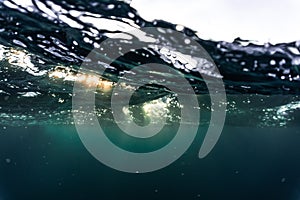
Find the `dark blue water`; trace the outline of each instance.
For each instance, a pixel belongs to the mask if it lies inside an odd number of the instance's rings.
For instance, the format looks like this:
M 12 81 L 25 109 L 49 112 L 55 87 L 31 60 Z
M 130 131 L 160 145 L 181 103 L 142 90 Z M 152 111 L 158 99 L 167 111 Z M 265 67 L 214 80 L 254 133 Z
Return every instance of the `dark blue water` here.
M 175 24 L 161 20 L 147 21 L 125 1 L 90 1 L 86 0 L 44 1 L 33 0 L 30 4 L 20 1 L 0 0 L 0 150 L 0 199 L 6 200 L 25 199 L 207 199 L 250 199 L 295 200 L 300 199 L 299 147 L 300 143 L 299 121 L 300 97 L 300 43 L 296 41 L 288 43 L 258 45 L 239 38 L 233 42 L 211 41 L 198 38 L 193 30 L 186 27 L 180 28 Z M 161 170 L 145 174 L 130 174 L 116 171 L 102 164 L 91 156 L 84 147 L 75 129 L 72 108 L 73 78 L 78 74 L 86 75 L 98 73 L 96 68 L 86 71 L 80 71 L 80 65 L 86 61 L 85 57 L 94 49 L 98 49 L 99 67 L 107 69 L 101 77 L 109 87 L 119 80 L 121 76 L 140 64 L 155 63 L 163 64 L 184 74 L 197 95 L 201 112 L 200 126 L 197 136 L 192 145 L 184 155 L 171 165 Z M 165 134 L 161 140 L 153 140 L 148 143 L 139 143 L 139 141 L 128 141 L 118 134 L 121 131 L 114 126 L 110 108 L 110 96 L 101 91 L 96 93 L 96 113 L 103 124 L 111 141 L 125 149 L 136 152 L 150 151 L 163 146 L 164 142 L 172 139 L 180 117 L 176 96 L 166 88 L 153 84 L 144 86 L 136 92 L 128 111 L 133 113 L 136 123 L 147 124 L 148 116 L 144 106 L 151 108 L 157 121 L 166 115 L 168 123 Z M 227 105 L 225 126 L 219 141 L 211 153 L 204 159 L 198 159 L 198 151 L 205 135 L 211 114 L 211 105 L 207 87 L 203 77 L 180 61 L 175 52 L 193 56 L 200 55 L 215 62 L 219 75 L 214 68 L 201 70 L 212 80 L 223 79 L 227 96 Z M 155 49 L 142 41 L 136 41 L 144 48 L 125 54 L 120 51 L 112 51 L 121 57 L 110 65 L 110 56 L 100 52 L 126 46 L 126 42 L 120 39 L 113 39 L 110 46 L 103 45 L 103 41 L 127 30 L 123 27 L 154 27 L 151 37 L 158 40 L 161 46 Z M 169 33 L 162 32 L 160 28 L 166 28 L 191 38 L 206 50 L 208 54 L 201 54 L 200 50 L 191 45 L 184 46 Z M 84 123 L 89 124 L 89 116 L 87 112 Z M 165 53 L 160 50 L 164 47 L 172 51 Z M 159 77 L 170 77 L 167 73 Z M 166 108 L 167 112 L 158 112 Z

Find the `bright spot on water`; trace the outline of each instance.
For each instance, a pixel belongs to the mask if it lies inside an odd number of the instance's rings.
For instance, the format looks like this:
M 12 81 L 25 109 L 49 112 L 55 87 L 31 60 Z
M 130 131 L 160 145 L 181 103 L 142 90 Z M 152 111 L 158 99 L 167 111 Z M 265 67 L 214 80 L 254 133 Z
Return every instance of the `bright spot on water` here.
M 61 79 L 64 81 L 76 81 L 80 83 L 81 83 L 87 87 L 97 87 L 103 91 L 103 92 L 107 92 L 111 90 L 113 86 L 114 83 L 106 80 L 102 80 L 99 76 L 91 74 L 84 74 L 80 73 L 76 74 L 71 68 L 61 66 L 57 66 L 53 71 L 49 72 L 48 76 L 51 78 L 57 79 Z
M 144 102 L 143 109 L 145 113 L 147 117 L 148 116 L 155 119 L 159 120 L 164 117 L 167 117 L 167 115 L 169 112 L 168 108 L 168 104 L 160 99 L 156 100 L 155 100 L 145 103 Z

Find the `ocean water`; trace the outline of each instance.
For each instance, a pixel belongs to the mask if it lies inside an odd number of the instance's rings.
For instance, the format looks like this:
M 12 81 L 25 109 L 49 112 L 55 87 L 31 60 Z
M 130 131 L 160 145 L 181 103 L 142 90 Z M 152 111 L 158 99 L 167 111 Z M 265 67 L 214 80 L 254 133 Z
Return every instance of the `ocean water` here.
M 8 199 L 88 199 L 141 199 L 221 199 L 299 199 L 299 193 L 299 129 L 293 128 L 282 129 L 274 128 L 239 128 L 226 126 L 221 138 L 211 154 L 206 159 L 198 159 L 197 154 L 203 135 L 200 134 L 185 155 L 168 167 L 155 172 L 143 174 L 134 174 L 119 172 L 105 166 L 91 156 L 83 146 L 74 127 L 52 126 L 43 127 L 15 128 L 9 128 L 5 131 L 1 130 L 1 199 Z M 205 131 L 201 129 L 199 133 Z
M 300 42 L 261 45 L 239 38 L 232 42 L 202 40 L 192 29 L 161 20 L 147 21 L 126 1 L 92 0 L 68 1 L 20 1 L 0 0 L 0 178 L 0 199 L 173 199 L 287 199 L 296 200 L 300 198 L 299 147 L 300 142 L 299 119 L 300 100 L 299 96 L 300 76 Z M 186 152 L 171 164 L 159 170 L 147 173 L 126 173 L 111 168 L 96 159 L 84 145 L 77 126 L 94 126 L 92 118 L 96 116 L 106 135 L 112 143 L 129 152 L 140 153 L 156 151 L 172 141 L 180 127 L 183 116 L 190 116 L 200 111 L 200 118 L 185 122 L 189 126 L 199 126 L 196 136 Z M 117 104 L 124 105 L 126 93 L 134 93 L 127 106 L 122 108 L 123 117 L 116 123 L 111 106 L 111 98 L 118 81 L 130 74 L 135 67 L 150 63 L 161 64 L 181 74 L 194 91 L 198 105 L 185 115 L 180 111 L 189 105 L 181 105 L 180 98 L 170 88 L 177 88 L 185 99 L 190 97 L 171 70 L 163 73 L 154 70 L 145 72 L 151 76 L 141 76 L 134 72 L 121 87 Z M 205 141 L 213 115 L 218 107 L 226 109 L 224 128 L 221 119 L 213 125 L 223 127 L 220 137 L 211 152 L 200 160 L 198 155 L 200 147 Z M 151 121 L 158 124 L 165 119 L 165 126 L 157 136 L 144 139 L 129 136 L 121 131 L 117 124 L 130 124 L 129 119 L 142 126 L 147 126 Z M 79 94 L 74 96 L 74 85 L 80 86 L 80 94 L 92 92 L 95 98 L 93 113 L 75 106 L 74 98 L 80 97 L 83 103 L 90 101 Z M 224 84 L 226 98 L 212 104 L 214 97 L 208 85 L 221 80 Z M 151 26 L 151 32 L 144 32 L 145 39 L 126 33 L 135 27 L 145 30 Z M 153 77 L 169 84 L 167 88 L 153 81 Z M 204 58 L 213 65 L 200 65 Z M 141 48 L 134 50 L 129 49 L 131 43 Z M 198 63 L 195 67 L 185 60 Z

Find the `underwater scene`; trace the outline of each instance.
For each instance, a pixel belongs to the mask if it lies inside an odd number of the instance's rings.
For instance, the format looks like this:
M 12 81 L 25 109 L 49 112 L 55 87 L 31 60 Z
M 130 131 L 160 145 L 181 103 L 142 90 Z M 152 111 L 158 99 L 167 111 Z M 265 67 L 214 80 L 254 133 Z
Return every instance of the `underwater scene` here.
M 143 13 L 131 5 L 130 0 L 0 0 L 0 200 L 65 199 L 139 199 L 266 200 L 300 200 L 300 40 L 280 43 L 262 43 L 238 37 L 232 41 L 222 41 L 201 38 L 201 31 L 158 18 L 154 20 L 143 19 Z

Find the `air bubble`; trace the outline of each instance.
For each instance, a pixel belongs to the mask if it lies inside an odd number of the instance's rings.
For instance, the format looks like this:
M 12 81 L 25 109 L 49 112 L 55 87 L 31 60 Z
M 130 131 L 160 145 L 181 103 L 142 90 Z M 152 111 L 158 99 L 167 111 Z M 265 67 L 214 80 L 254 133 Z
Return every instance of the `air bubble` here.
M 109 9 L 114 9 L 115 7 L 115 5 L 114 4 L 110 4 L 106 7 Z
M 18 40 L 14 39 L 13 42 L 15 44 L 19 46 L 21 46 L 25 48 L 27 47 L 24 43 Z
M 175 27 L 177 31 L 183 31 L 184 30 L 184 26 L 180 25 L 176 25 L 176 27 Z
M 190 44 L 191 43 L 190 39 L 186 39 L 184 40 L 185 44 Z
M 300 57 L 296 57 L 292 59 L 292 65 L 300 65 Z
M 270 63 L 272 65 L 276 65 L 276 61 L 275 60 L 271 60 Z
M 130 18 L 134 18 L 136 16 L 131 12 L 129 12 L 128 15 Z

